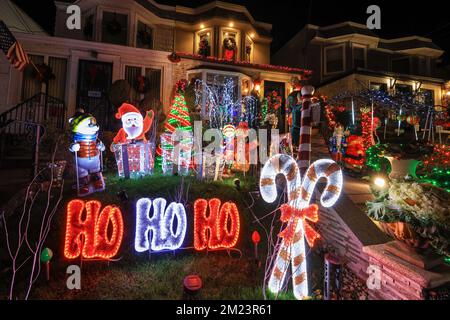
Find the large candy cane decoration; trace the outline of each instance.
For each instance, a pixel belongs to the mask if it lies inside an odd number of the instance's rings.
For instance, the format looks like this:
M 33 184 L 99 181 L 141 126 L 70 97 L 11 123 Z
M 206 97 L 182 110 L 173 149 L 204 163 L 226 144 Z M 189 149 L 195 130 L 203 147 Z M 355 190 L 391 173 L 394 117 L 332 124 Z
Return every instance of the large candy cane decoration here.
M 305 238 L 311 247 L 320 236 L 306 221 L 318 222 L 318 205 L 309 205 L 312 195 L 317 183 L 320 178 L 325 178 L 327 183 L 320 199 L 322 206 L 327 207 L 333 206 L 339 198 L 343 182 L 343 176 L 340 168 L 333 160 L 318 160 L 310 166 L 302 182 L 298 165 L 292 157 L 287 155 L 276 155 L 268 160 L 261 172 L 260 185 L 261 195 L 266 202 L 273 203 L 277 198 L 277 190 L 275 179 L 278 174 L 283 174 L 287 181 L 288 203 L 281 207 L 283 222 L 287 222 L 287 226 L 279 236 L 283 238 L 269 280 L 269 290 L 276 294 L 282 289 L 290 262 L 292 266 L 292 274 L 294 295 L 298 300 L 308 295 L 307 268 L 305 253 Z
M 298 155 L 298 162 L 300 169 L 301 176 L 305 173 L 310 164 L 311 154 L 311 145 L 312 119 L 311 121 L 312 114 L 311 99 L 315 89 L 311 86 L 306 86 L 301 89 L 302 97 L 301 128 L 300 129 L 300 139 Z

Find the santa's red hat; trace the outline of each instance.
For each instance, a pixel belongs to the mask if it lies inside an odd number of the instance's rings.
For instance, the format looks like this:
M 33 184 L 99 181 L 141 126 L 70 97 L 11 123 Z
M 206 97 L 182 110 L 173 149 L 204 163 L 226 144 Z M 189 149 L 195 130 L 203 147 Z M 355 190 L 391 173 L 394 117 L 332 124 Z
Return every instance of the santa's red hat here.
M 118 110 L 118 111 L 115 116 L 117 118 L 115 119 L 120 119 L 126 114 L 132 114 L 141 115 L 140 111 L 134 106 L 130 104 L 125 103 L 123 104 L 122 104 Z

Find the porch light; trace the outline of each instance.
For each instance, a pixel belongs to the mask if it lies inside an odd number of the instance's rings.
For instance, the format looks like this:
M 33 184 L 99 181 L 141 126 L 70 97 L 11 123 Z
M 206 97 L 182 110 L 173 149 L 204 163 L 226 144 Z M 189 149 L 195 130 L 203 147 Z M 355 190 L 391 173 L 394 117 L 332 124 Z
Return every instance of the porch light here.
M 234 23 L 232 22 L 230 22 L 229 25 L 229 27 L 234 27 Z

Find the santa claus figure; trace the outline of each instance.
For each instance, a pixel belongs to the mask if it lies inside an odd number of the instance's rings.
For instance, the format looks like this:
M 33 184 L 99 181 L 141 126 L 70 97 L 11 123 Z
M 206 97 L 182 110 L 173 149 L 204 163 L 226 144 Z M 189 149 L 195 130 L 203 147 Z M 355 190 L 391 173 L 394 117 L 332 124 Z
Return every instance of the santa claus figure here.
M 151 110 L 147 111 L 145 119 L 137 108 L 130 104 L 124 103 L 118 110 L 116 117 L 117 119 L 121 119 L 122 123 L 122 127 L 117 134 L 113 140 L 113 146 L 116 144 L 121 144 L 133 142 L 138 141 L 147 141 L 145 134 L 149 131 L 152 125 L 154 117 L 154 112 Z

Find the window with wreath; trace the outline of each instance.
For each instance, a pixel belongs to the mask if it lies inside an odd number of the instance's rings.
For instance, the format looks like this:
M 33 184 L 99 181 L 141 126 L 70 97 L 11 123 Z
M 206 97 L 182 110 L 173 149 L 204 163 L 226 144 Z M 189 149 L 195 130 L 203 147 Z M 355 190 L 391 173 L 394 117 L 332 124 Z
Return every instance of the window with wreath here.
M 126 14 L 122 14 L 111 12 L 103 12 L 102 29 L 102 42 L 120 45 L 127 45 L 128 39 L 128 17 Z
M 153 31 L 152 27 L 140 21 L 138 21 L 136 39 L 136 47 L 140 48 L 149 49 L 153 49 Z
M 161 91 L 161 69 L 144 68 L 137 66 L 125 66 L 125 79 L 131 87 L 131 102 L 135 103 L 139 103 L 144 97 L 150 101 L 159 101 L 161 97 L 160 91 Z
M 234 32 L 225 32 L 223 36 L 223 45 L 222 43 L 223 49 L 223 58 L 228 61 L 232 61 L 237 60 L 238 52 L 237 38 L 237 34 Z
M 211 56 L 211 34 L 209 31 L 206 31 L 198 33 L 198 49 L 197 53 L 200 55 L 204 57 Z
M 31 64 L 26 67 L 23 74 L 22 87 L 22 100 L 28 99 L 46 90 L 45 86 L 48 82 L 48 94 L 53 97 L 61 100 L 65 100 L 67 75 L 67 58 L 51 57 L 45 58 L 44 56 L 36 55 L 28 55 L 35 66 Z

